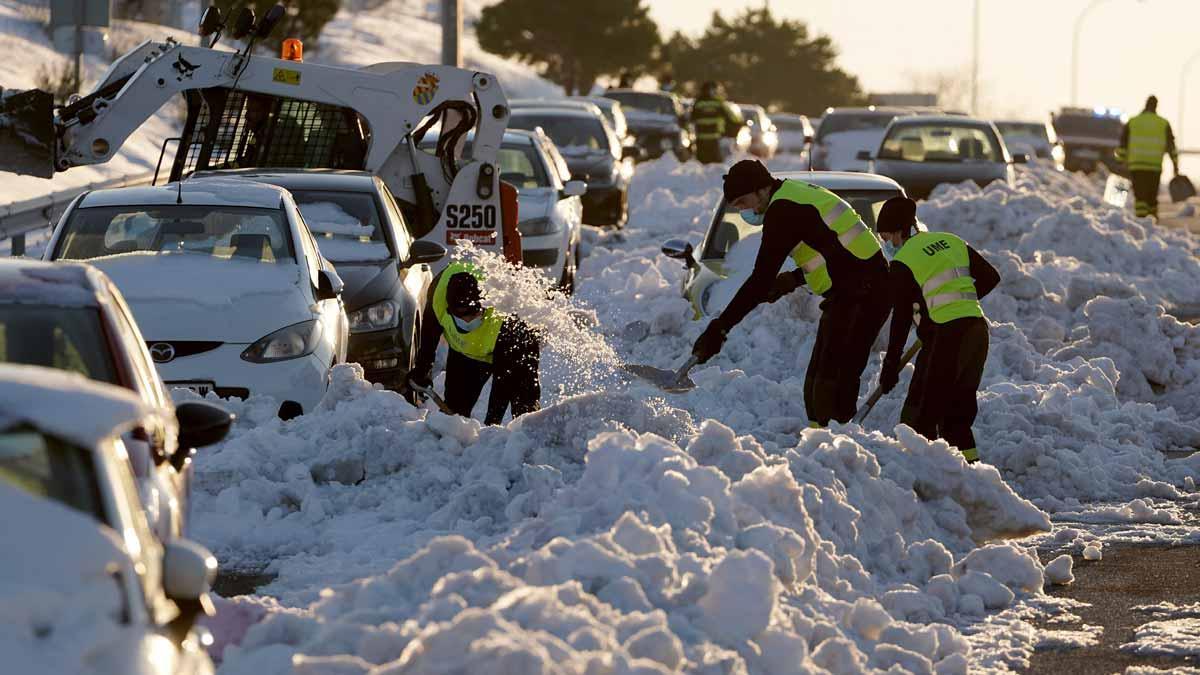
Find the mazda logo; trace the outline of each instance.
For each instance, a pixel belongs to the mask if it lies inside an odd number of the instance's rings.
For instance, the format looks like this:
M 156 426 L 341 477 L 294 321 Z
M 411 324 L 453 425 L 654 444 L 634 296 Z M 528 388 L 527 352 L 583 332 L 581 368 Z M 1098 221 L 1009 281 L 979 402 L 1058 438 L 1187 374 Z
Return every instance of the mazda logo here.
M 163 342 L 153 343 L 149 348 L 150 355 L 155 363 L 167 363 L 171 361 L 175 358 L 175 347 L 169 343 Z

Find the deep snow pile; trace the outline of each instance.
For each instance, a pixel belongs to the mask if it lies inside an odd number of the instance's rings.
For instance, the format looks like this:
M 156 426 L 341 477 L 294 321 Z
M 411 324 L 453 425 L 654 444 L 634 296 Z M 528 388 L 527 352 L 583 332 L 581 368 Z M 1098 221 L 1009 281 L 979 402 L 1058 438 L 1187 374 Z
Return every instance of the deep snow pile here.
M 263 419 L 264 408 L 243 410 L 249 426 L 197 464 L 195 534 L 228 563 L 268 554 L 279 579 L 262 590 L 293 606 L 313 602 L 304 611 L 280 611 L 256 601 L 237 601 L 238 611 L 268 615 L 224 654 L 223 673 L 366 672 L 373 665 L 391 663 L 383 672 L 427 673 L 740 672 L 850 672 L 900 663 L 911 672 L 966 672 L 970 643 L 943 619 L 966 622 L 1042 588 L 1042 568 L 1031 552 L 1001 543 L 978 547 L 975 541 L 1047 529 L 1046 515 L 1014 494 L 989 466 L 967 467 L 948 447 L 903 432 L 899 440 L 862 432 L 805 431 L 792 448 L 773 450 L 712 420 L 693 428 L 685 413 L 659 410 L 627 392 L 570 398 L 503 428 L 481 428 L 477 422 L 414 409 L 393 393 L 371 390 L 352 367 L 341 367 L 321 409 L 289 423 Z

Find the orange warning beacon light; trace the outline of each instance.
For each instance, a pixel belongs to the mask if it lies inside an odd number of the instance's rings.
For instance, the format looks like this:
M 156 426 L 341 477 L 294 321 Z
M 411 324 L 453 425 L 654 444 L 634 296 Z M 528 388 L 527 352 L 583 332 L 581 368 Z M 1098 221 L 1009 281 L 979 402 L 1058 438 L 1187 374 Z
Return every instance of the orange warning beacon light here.
M 289 38 L 282 41 L 281 55 L 281 59 L 290 61 L 303 62 L 303 45 L 301 40 L 296 38 Z

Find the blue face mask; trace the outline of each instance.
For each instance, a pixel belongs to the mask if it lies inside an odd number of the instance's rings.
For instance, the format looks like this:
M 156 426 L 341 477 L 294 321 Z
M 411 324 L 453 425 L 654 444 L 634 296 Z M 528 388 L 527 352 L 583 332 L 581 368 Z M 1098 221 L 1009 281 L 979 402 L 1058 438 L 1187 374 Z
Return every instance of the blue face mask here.
M 481 315 L 470 321 L 466 321 L 456 316 L 451 315 L 455 325 L 460 332 L 467 333 L 471 332 L 478 328 L 482 323 L 483 317 Z
M 739 214 L 744 221 L 748 224 L 756 226 L 761 226 L 764 219 L 764 214 L 760 214 L 752 209 L 742 209 Z
M 892 242 L 888 241 L 884 241 L 882 244 L 882 249 L 884 254 L 887 259 L 892 260 L 895 256 L 898 251 L 898 249 Z

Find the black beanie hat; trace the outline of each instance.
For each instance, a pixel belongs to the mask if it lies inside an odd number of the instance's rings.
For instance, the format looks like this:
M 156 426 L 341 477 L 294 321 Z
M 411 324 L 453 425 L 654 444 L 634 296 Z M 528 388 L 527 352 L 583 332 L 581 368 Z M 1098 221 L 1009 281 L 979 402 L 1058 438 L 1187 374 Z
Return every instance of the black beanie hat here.
M 774 179 L 766 167 L 760 161 L 747 159 L 735 163 L 724 176 L 724 197 L 726 202 L 730 202 L 742 196 L 772 184 Z
M 464 272 L 460 272 L 453 275 L 447 283 L 446 292 L 447 307 L 450 313 L 455 315 L 474 314 L 482 311 L 481 294 L 477 279 L 471 274 Z
M 898 196 L 888 199 L 883 205 L 877 218 L 876 229 L 880 232 L 905 232 L 916 226 L 916 202 L 908 197 Z

